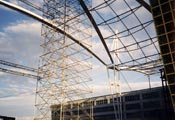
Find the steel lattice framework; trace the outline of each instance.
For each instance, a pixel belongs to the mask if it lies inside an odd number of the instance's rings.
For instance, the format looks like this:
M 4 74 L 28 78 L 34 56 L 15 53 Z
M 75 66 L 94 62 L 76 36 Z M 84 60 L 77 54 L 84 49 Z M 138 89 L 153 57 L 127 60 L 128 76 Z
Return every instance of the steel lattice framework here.
M 87 71 L 91 69 L 91 65 L 88 61 L 92 56 L 98 59 L 103 65 L 107 66 L 108 70 L 120 71 L 123 70 L 135 71 L 150 75 L 159 73 L 159 69 L 163 68 L 162 63 L 162 59 L 160 56 L 160 52 L 157 38 L 154 26 L 150 5 L 143 0 L 92 0 L 92 8 L 89 0 L 43 0 L 43 7 L 38 6 L 27 0 L 18 0 L 23 3 L 43 13 L 43 18 L 46 18 L 50 22 L 33 17 L 43 23 L 42 30 L 42 35 L 44 38 L 44 43 L 40 46 L 44 49 L 44 54 L 40 56 L 41 62 L 38 75 L 43 77 L 38 80 L 37 93 L 37 104 L 36 105 L 40 113 L 39 114 L 40 119 L 50 119 L 50 106 L 56 104 L 60 104 L 60 111 L 58 113 L 60 120 L 64 119 L 64 103 L 68 101 L 73 101 L 84 97 L 84 94 L 91 92 L 86 83 L 90 80 Z M 100 48 L 100 52 L 92 48 L 95 46 Z M 91 26 L 93 26 L 93 37 L 91 33 Z M 111 47 L 116 43 L 118 47 Z M 91 45 L 90 40 L 93 40 Z
M 136 1 L 125 0 L 121 1 L 113 0 L 105 0 L 102 3 L 94 7 L 91 11 L 91 12 L 97 19 L 96 18 L 96 23 L 101 30 L 101 32 L 104 28 L 109 33 L 107 34 L 103 33 L 103 37 L 106 43 L 109 43 L 107 48 L 110 48 L 110 44 L 114 40 L 116 35 L 118 38 L 118 48 L 112 50 L 110 51 L 115 53 L 118 52 L 121 56 L 117 58 L 120 62 L 115 66 L 121 70 L 133 70 L 147 74 L 153 74 L 157 72 L 162 66 L 158 44 L 158 41 L 154 30 L 154 26 L 150 11 Z M 106 10 L 107 11 L 109 15 L 104 14 L 104 10 Z
M 120 58 L 117 59 L 121 62 L 115 66 L 120 68 L 120 70 L 128 70 L 141 72 L 148 75 L 158 73 L 160 68 L 162 68 L 162 62 L 161 60 L 157 37 L 156 35 L 150 6 L 143 0 L 135 0 L 137 1 L 125 0 L 121 1 L 115 0 L 110 0 L 92 1 L 93 6 L 89 9 L 87 8 L 86 3 L 82 0 L 78 0 L 81 7 L 82 11 L 71 19 L 75 19 L 83 14 L 86 14 L 94 28 L 93 36 L 98 36 L 92 39 L 96 40 L 92 44 L 100 40 L 102 44 L 98 46 L 101 47 L 101 52 L 103 55 L 92 49 L 92 50 L 87 49 L 88 45 L 78 42 L 78 38 L 74 37 L 74 35 L 70 36 L 70 35 L 59 30 L 54 26 L 53 29 L 55 29 L 62 34 L 65 34 L 69 38 L 77 43 L 84 48 L 96 58 L 104 65 L 110 65 L 114 63 L 114 60 L 111 54 L 117 51 L 120 53 Z M 52 17 L 41 7 L 36 5 L 29 1 L 25 0 L 18 0 L 27 5 L 37 10 L 42 12 L 46 15 L 51 17 L 47 18 L 49 19 Z M 116 36 L 118 37 L 118 48 L 112 50 L 111 48 L 113 41 Z M 40 21 L 47 25 L 47 23 Z M 53 25 L 49 25 L 51 27 Z
M 89 86 L 87 84 L 91 79 L 87 71 L 91 70 L 92 66 L 89 60 L 91 56 L 86 50 L 82 48 L 69 38 L 65 35 L 59 33 L 52 28 L 44 24 L 42 26 L 42 35 L 44 38 L 44 43 L 40 46 L 44 49 L 44 54 L 40 56 L 41 60 L 41 65 L 39 68 L 39 76 L 43 76 L 43 79 L 38 80 L 37 93 L 37 102 L 36 106 L 39 112 L 36 119 L 47 120 L 51 119 L 51 113 L 50 107 L 56 104 L 60 105 L 52 114 L 57 114 L 60 120 L 69 119 L 81 119 L 80 115 L 74 115 L 73 112 L 69 115 L 65 113 L 67 109 L 65 105 L 72 101 L 73 102 L 78 99 L 85 99 L 87 94 L 91 93 Z M 43 10 L 43 17 L 49 19 L 61 29 L 78 39 L 80 43 L 85 43 L 90 50 L 91 44 L 90 45 L 91 35 L 91 26 L 89 20 L 83 12 L 81 7 L 76 0 L 48 0 L 44 1 Z M 84 110 L 83 111 L 87 118 L 85 119 L 91 119 L 91 114 Z M 83 106 L 79 105 L 77 109 L 83 109 Z M 87 3 L 90 7 L 90 1 L 87 1 L 86 5 Z

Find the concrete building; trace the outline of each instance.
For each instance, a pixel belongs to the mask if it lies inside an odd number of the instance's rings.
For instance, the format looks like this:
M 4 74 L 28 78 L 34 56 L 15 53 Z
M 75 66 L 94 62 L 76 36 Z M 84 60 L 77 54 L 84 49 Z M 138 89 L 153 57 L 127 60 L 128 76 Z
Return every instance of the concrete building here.
M 167 107 L 167 106 L 164 101 L 164 96 L 163 92 L 162 87 L 156 87 L 158 88 L 146 89 L 122 93 L 121 102 L 122 104 L 119 104 L 119 98 L 115 95 L 109 95 L 101 96 L 90 98 L 86 100 L 80 100 L 76 101 L 73 103 L 68 103 L 65 107 L 64 111 L 65 117 L 66 115 L 65 120 L 71 120 L 77 119 L 77 115 L 81 120 L 86 120 L 86 116 L 85 113 L 88 112 L 93 112 L 93 116 L 94 120 L 117 120 L 120 116 L 121 113 L 122 113 L 122 119 L 125 120 L 173 120 L 173 110 L 172 106 Z M 52 107 L 51 105 L 52 113 L 52 120 L 58 120 L 60 111 L 59 110 L 60 105 L 53 105 Z M 121 105 L 121 110 L 123 112 L 120 112 L 119 113 L 120 105 Z

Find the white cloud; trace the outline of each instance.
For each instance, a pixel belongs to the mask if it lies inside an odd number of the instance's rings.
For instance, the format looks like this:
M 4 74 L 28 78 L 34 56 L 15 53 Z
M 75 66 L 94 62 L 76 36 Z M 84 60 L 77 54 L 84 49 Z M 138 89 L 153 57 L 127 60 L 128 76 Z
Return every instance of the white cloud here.
M 4 73 L 4 72 L 0 72 L 0 76 L 5 74 Z
M 135 83 L 129 83 L 132 88 L 132 90 L 139 90 L 149 88 L 149 82 L 137 82 Z M 153 81 L 155 82 L 151 82 L 151 87 L 157 87 L 161 86 L 161 82 L 159 81 Z M 130 90 L 127 85 L 128 84 L 124 84 L 120 86 L 122 86 L 122 91 L 126 92 L 124 91 L 130 91 Z
M 13 62 L 11 61 L 16 62 L 21 64 L 26 63 L 27 66 L 37 67 L 37 64 L 39 59 L 39 55 L 41 55 L 41 49 L 40 45 L 41 43 L 41 39 L 42 39 L 40 34 L 41 32 L 41 24 L 38 22 L 30 21 L 24 20 L 26 21 L 20 21 L 11 24 L 5 28 L 3 33 L 1 33 L 2 35 L 0 39 L 0 45 L 4 47 L 2 48 L 0 48 L 0 54 L 3 54 L 4 52 L 4 56 L 7 53 L 11 54 L 11 56 L 9 55 L 8 61 Z M 6 56 L 5 58 L 7 59 Z
M 39 55 L 41 55 L 41 47 L 40 49 L 41 39 L 42 39 L 40 34 L 41 28 L 41 24 L 37 22 L 29 20 L 21 21 L 9 24 L 9 26 L 5 27 L 1 33 L 0 31 L 0 46 L 2 46 L 0 49 L 0 59 L 15 63 L 37 68 L 38 65 Z M 25 118 L 22 116 L 30 116 L 33 114 L 34 108 L 34 93 L 30 96 L 31 92 L 35 91 L 36 84 L 36 80 L 34 80 L 29 78 L 13 75 L 12 75 L 5 73 L 0 73 L 0 88 L 1 86 L 0 94 L 2 98 L 0 98 L 0 111 L 3 115 L 14 116 L 20 116 L 23 118 L 18 118 L 23 120 L 25 119 L 27 120 L 31 118 Z M 19 70 L 17 69 L 12 69 L 15 70 Z M 24 72 L 23 70 L 20 72 Z M 5 66 L 0 66 L 3 67 Z M 16 109 L 11 109 L 14 108 Z
M 35 118 L 31 116 L 26 116 L 28 117 L 17 117 L 16 120 L 33 120 Z
M 27 120 L 30 118 L 25 116 L 29 116 L 33 117 L 34 115 L 34 97 L 36 96 L 29 94 L 24 94 L 22 95 L 16 96 L 4 98 L 0 98 L 0 111 L 1 115 L 8 116 L 10 116 L 15 117 L 20 120 L 23 118 L 26 118 L 22 120 Z
M 6 56 L 6 60 L 7 59 L 11 61 L 14 61 L 21 64 L 25 64 L 29 66 L 37 67 L 39 56 L 40 54 L 41 56 L 41 51 L 40 46 L 39 48 L 41 38 L 40 35 L 41 24 L 37 22 L 25 20 L 26 21 L 19 21 L 15 23 L 13 23 L 5 28 L 4 27 L 4 32 L 0 32 L 0 45 L 3 46 L 0 50 L 1 51 L 1 55 L 8 53 L 12 54 L 14 56 Z M 3 90 L 6 91 L 12 92 L 16 93 L 25 92 L 31 91 L 35 86 L 35 80 L 31 80 L 31 79 L 12 76 L 8 77 L 3 74 L 0 75 L 4 77 L 1 77 L 0 79 L 2 83 L 10 84 L 9 89 Z M 91 84 L 93 84 L 94 96 L 99 95 L 107 94 L 110 93 L 107 78 L 107 72 L 105 66 L 102 66 L 94 62 L 95 67 L 94 67 L 93 71 L 94 83 Z M 2 104 L 2 107 L 4 104 L 8 113 L 8 108 L 15 107 L 20 107 L 16 110 L 17 112 L 16 114 L 15 111 L 9 111 L 10 113 L 15 115 L 20 116 L 20 111 L 25 112 L 29 110 L 33 110 L 34 100 L 34 96 L 27 97 L 25 96 L 20 96 L 16 97 L 12 97 L 3 99 L 4 100 Z M 104 61 L 109 61 L 109 60 L 102 44 L 99 39 L 98 40 L 94 40 L 92 43 L 93 47 L 93 51 L 99 55 Z M 137 78 L 137 76 L 134 76 L 136 77 L 129 81 L 135 81 L 135 83 L 131 82 L 130 83 L 130 84 L 133 88 L 133 90 L 145 88 L 149 87 L 148 86 L 148 82 L 142 81 L 144 82 L 138 82 L 138 80 L 142 80 L 142 78 Z M 103 27 L 99 28 L 104 36 L 108 36 L 111 34 L 108 30 Z M 24 117 L 29 115 L 24 114 L 25 116 L 19 117 L 18 116 L 17 120 L 26 120 L 33 119 L 29 116 L 29 117 Z M 128 90 L 128 86 L 125 84 L 123 84 L 122 87 L 123 90 Z M 157 86 L 161 84 L 158 82 L 152 82 L 152 86 Z M 100 4 L 101 0 L 94 0 L 92 1 L 96 4 Z M 104 9 L 102 12 L 106 14 L 107 13 L 109 12 L 109 9 Z M 110 42 L 107 42 L 108 46 L 112 46 Z M 25 107 L 30 108 L 25 111 L 21 111 L 27 108 Z M 0 111 L 4 111 L 3 108 L 0 108 Z M 22 85 L 25 89 L 20 89 Z M 4 94 L 4 92 L 0 91 L 1 94 Z M 38 2 L 40 1 L 36 1 L 32 0 L 34 2 Z M 96 34 L 94 38 L 97 37 Z M 11 88 L 11 91 L 8 90 Z M 39 3 L 37 4 L 41 4 L 43 3 Z M 118 26 L 114 26 L 114 28 L 116 27 Z M 126 41 L 128 42 L 128 38 Z
M 13 23 L 9 26 L 7 26 L 4 30 L 9 33 L 10 32 L 18 34 L 26 34 L 24 35 L 28 34 L 36 37 L 40 36 L 41 27 L 41 23 L 32 21 L 24 20 L 20 21 L 17 21 L 17 23 Z
M 106 81 L 105 83 L 103 80 L 103 82 L 96 84 L 90 86 L 92 86 L 93 94 L 92 92 L 91 97 L 94 96 L 98 96 L 110 94 L 117 92 L 120 92 L 116 90 L 118 89 L 113 89 L 115 88 L 111 86 L 111 88 L 110 90 L 109 82 Z M 137 90 L 140 90 L 149 88 L 149 83 L 144 81 L 145 82 L 137 82 L 129 83 L 129 85 L 130 85 L 132 89 L 129 89 L 128 85 L 125 83 L 121 83 L 121 92 L 125 92 Z M 157 87 L 161 86 L 161 82 L 157 81 L 153 81 L 152 83 L 151 81 L 151 88 Z

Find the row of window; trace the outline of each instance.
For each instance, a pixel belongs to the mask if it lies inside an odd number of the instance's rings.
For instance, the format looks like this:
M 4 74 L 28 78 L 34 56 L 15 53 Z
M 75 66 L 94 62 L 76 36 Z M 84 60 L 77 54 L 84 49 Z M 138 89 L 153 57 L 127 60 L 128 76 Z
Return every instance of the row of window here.
M 71 115 L 71 112 L 75 115 L 79 115 L 78 114 L 80 115 L 85 113 L 86 112 L 91 113 L 89 112 L 92 111 L 93 111 L 95 115 L 95 113 L 107 112 L 111 112 L 118 111 L 118 109 L 117 105 L 115 105 L 115 109 L 113 105 L 108 105 L 110 106 L 100 107 L 93 108 L 93 110 L 88 109 L 90 108 L 84 109 L 77 109 L 71 110 L 73 111 L 69 110 L 64 112 L 66 113 L 63 114 L 70 115 Z M 160 101 L 149 101 L 147 102 L 139 103 L 125 104 L 125 111 L 140 110 L 141 108 L 142 103 L 143 105 L 143 109 L 151 109 L 149 108 L 153 109 L 157 108 L 161 108 L 161 106 Z M 57 111 L 51 111 L 56 113 L 52 113 L 54 114 L 59 114 L 60 112 L 58 109 Z M 123 105 L 122 108 L 123 110 Z M 82 111 L 86 111 L 84 112 Z
M 142 119 L 143 118 L 148 118 L 149 119 L 150 118 L 156 120 L 164 120 L 165 118 L 165 114 L 163 110 L 150 110 L 152 111 L 148 111 L 140 112 L 141 111 L 136 112 L 126 113 L 126 117 L 127 119 L 136 118 L 134 119 L 138 118 Z
M 160 97 L 160 93 L 155 91 L 156 92 L 145 93 L 141 94 L 141 96 L 143 100 L 147 99 L 151 99 L 158 98 Z M 124 96 L 126 102 L 133 101 L 137 101 L 141 99 L 139 94 L 135 94 L 137 95 L 132 95 L 126 96 L 128 95 Z M 96 101 L 96 105 L 107 104 L 108 103 L 107 99 L 102 99 L 104 100 L 98 100 Z M 110 99 L 110 103 L 116 102 L 120 100 L 116 98 L 113 99 Z M 122 100 L 123 102 L 123 98 L 122 96 Z
M 159 98 L 160 96 L 159 92 L 152 92 L 148 93 L 145 93 L 141 95 L 142 97 L 143 100 L 148 99 L 150 99 Z M 133 95 L 131 96 L 125 96 L 125 100 L 126 102 L 131 101 L 136 101 L 141 99 L 140 96 L 140 95 Z
M 160 108 L 161 104 L 160 105 L 160 101 L 151 101 L 147 102 L 143 102 L 143 109 L 154 108 Z M 126 104 L 125 107 L 126 111 L 129 110 L 137 110 L 141 109 L 141 103 L 136 103 L 132 104 Z
M 155 12 L 159 12 L 162 11 L 167 12 L 171 10 L 172 9 L 170 8 L 175 9 L 174 4 L 175 4 L 174 0 L 150 0 L 151 7 L 154 9 L 157 9 L 157 11 Z M 154 17 L 156 14 L 156 13 L 154 13 Z M 156 8 L 160 8 L 158 9 Z
M 142 119 L 144 118 L 158 120 L 164 120 L 166 118 L 165 114 L 163 110 L 161 110 L 155 109 L 157 110 L 146 111 L 142 111 L 141 113 L 141 111 L 126 113 L 126 118 L 129 119 Z M 118 119 L 119 115 L 117 114 L 118 115 L 113 114 L 109 114 L 107 115 L 100 115 L 94 116 L 94 119 L 97 120 L 115 120 L 117 116 Z M 59 115 L 55 115 L 52 119 L 54 120 L 54 118 L 59 118 Z M 73 116 L 67 116 L 68 120 L 73 117 Z M 80 118 L 84 119 L 83 118 L 83 117 L 85 118 L 86 116 L 79 116 Z M 74 119 L 75 118 L 77 118 L 78 116 L 74 115 Z M 124 119 L 124 115 L 122 115 L 123 117 Z
M 145 93 L 141 94 L 141 96 L 143 100 L 147 99 L 151 99 L 158 98 L 160 97 L 160 93 L 158 92 L 151 92 L 149 93 Z M 141 99 L 139 94 L 135 95 L 131 95 L 127 96 L 128 95 L 124 96 L 126 102 L 133 101 L 137 101 Z M 108 100 L 106 99 L 102 99 L 104 100 L 98 100 L 96 101 L 96 105 L 107 104 L 108 102 Z M 111 103 L 119 101 L 119 99 L 115 98 L 114 99 L 110 99 L 110 103 Z M 123 102 L 123 98 L 122 96 L 122 100 Z
M 127 102 L 138 101 L 141 99 L 142 96 L 142 100 L 144 100 L 155 99 L 160 98 L 160 93 L 155 91 L 156 92 L 144 93 L 140 95 L 141 94 L 131 95 L 123 96 L 122 98 L 122 102 L 124 102 L 123 99 L 124 97 L 125 99 L 126 104 Z M 106 99 L 101 99 L 103 100 L 99 100 L 88 102 L 84 102 L 79 104 L 75 104 L 75 103 L 71 105 L 69 104 L 65 106 L 64 105 L 64 109 L 80 109 L 85 107 L 89 108 L 88 107 L 94 106 L 106 105 L 108 104 L 108 100 Z M 114 103 L 113 102 L 117 105 L 117 104 L 119 100 L 120 99 L 115 98 L 114 99 L 110 99 L 110 103 Z M 172 79 L 174 80 L 175 75 L 174 77 L 173 75 Z M 129 109 L 128 106 L 125 108 Z M 58 109 L 59 109 L 59 107 L 55 108 Z M 139 106 L 134 106 L 137 107 Z M 96 101 L 96 105 L 95 104 Z M 105 109 L 107 109 L 106 107 Z

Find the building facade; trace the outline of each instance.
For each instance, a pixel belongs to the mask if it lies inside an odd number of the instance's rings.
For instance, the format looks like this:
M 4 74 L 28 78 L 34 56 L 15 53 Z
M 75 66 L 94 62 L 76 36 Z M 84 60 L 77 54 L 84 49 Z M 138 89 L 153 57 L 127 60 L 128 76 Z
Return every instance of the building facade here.
M 174 108 L 174 112 L 175 110 L 175 0 L 150 0 L 151 9 L 155 25 L 156 31 L 157 33 L 160 50 L 163 61 L 165 71 L 165 75 L 168 82 L 168 85 L 172 101 Z
M 122 120 L 172 120 L 174 119 L 172 115 L 173 111 L 172 106 L 167 108 L 167 107 L 164 101 L 163 92 L 162 87 L 158 87 L 156 88 L 140 90 L 122 93 L 122 97 L 120 98 L 116 96 L 118 95 L 109 95 L 101 96 L 90 98 L 86 100 L 80 100 L 76 101 L 73 103 L 68 103 L 65 107 L 65 120 L 73 120 L 78 118 L 79 116 L 79 120 L 86 120 L 86 113 L 93 112 L 93 119 L 96 120 L 119 120 L 122 116 Z M 58 120 L 59 118 L 57 112 L 61 112 L 59 110 L 59 105 L 53 105 L 52 107 L 51 105 L 52 113 L 52 120 Z M 81 106 L 83 106 L 83 110 L 82 108 Z M 120 107 L 121 105 L 121 109 L 120 111 Z

